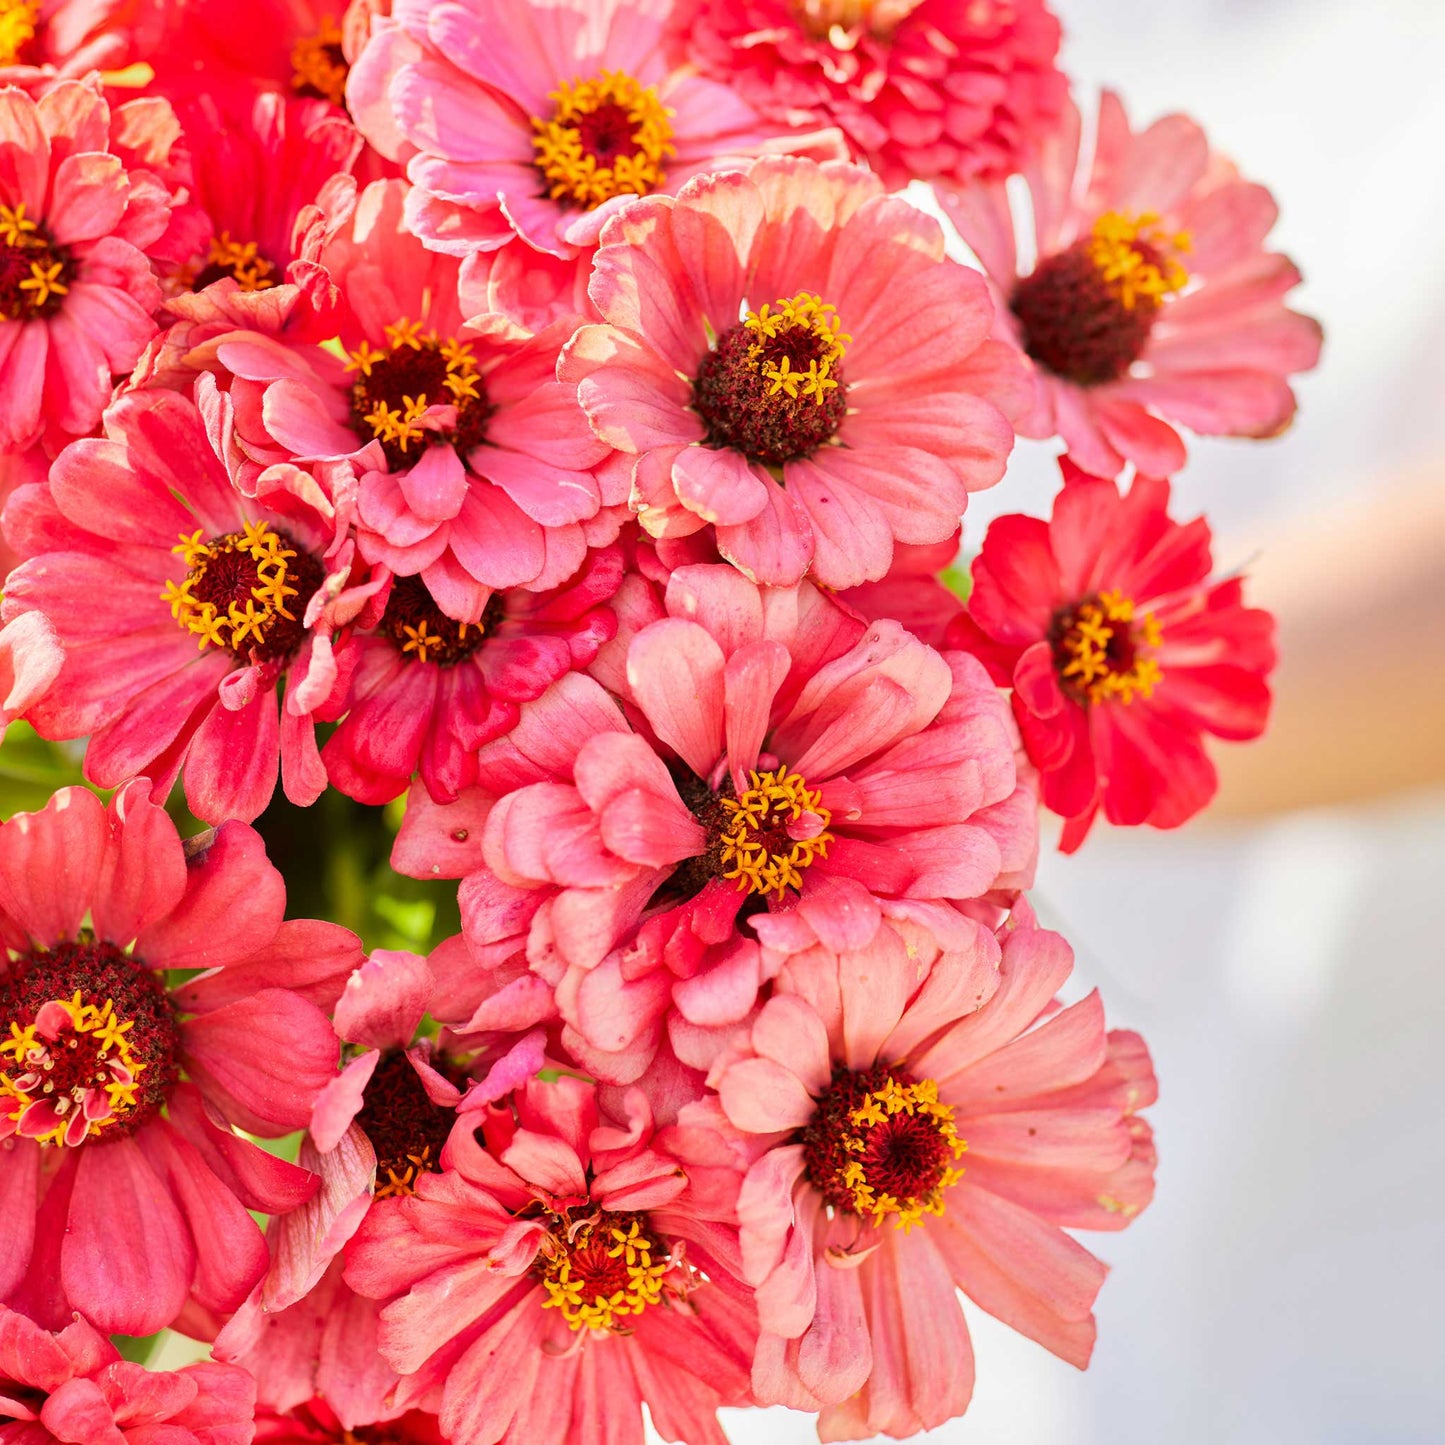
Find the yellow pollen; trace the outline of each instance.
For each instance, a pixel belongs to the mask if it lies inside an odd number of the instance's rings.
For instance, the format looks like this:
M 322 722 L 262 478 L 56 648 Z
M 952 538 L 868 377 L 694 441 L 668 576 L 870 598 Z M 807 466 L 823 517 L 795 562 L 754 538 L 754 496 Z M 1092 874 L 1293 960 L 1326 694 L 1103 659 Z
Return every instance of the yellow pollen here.
M 0 66 L 12 66 L 18 62 L 23 49 L 36 36 L 41 6 L 39 0 L 0 0 Z
M 1146 305 L 1157 305 L 1167 296 L 1179 293 L 1187 286 L 1190 275 L 1174 253 L 1189 252 L 1192 243 L 1188 232 L 1181 231 L 1169 236 L 1160 229 L 1160 217 L 1151 211 L 1136 216 L 1109 210 L 1095 221 L 1088 244 L 1090 258 L 1125 309 L 1132 310 L 1142 299 Z
M 780 903 L 789 887 L 801 889 L 803 871 L 817 858 L 826 858 L 833 835 L 827 831 L 832 812 L 821 804 L 821 790 L 809 790 L 803 777 L 782 767 L 776 770 L 750 772 L 751 787 L 735 800 L 721 797 L 718 801 L 729 816 L 728 828 L 721 836 L 723 877 L 737 880 L 739 890 L 764 895 L 776 890 Z M 784 831 L 789 824 L 798 822 L 806 812 L 817 818 L 820 826 L 812 838 L 789 839 Z M 787 852 L 767 844 L 786 840 Z M 769 841 L 759 836 L 765 833 L 774 835 Z
M 135 1022 L 119 1019 L 109 998 L 100 1006 L 84 1002 L 78 989 L 69 1000 L 55 1000 L 68 1016 L 71 1035 L 87 1036 L 95 1054 L 96 1074 L 60 1095 L 46 1076 L 56 1068 L 53 1052 L 77 1046 L 74 1038 L 67 1045 L 59 1039 L 52 1042 L 40 1036 L 34 1023 L 22 1027 L 11 1020 L 8 1038 L 0 1039 L 0 1116 L 16 1122 L 35 1104 L 48 1102 L 61 1118 L 57 1126 L 35 1138 L 42 1145 L 64 1145 L 76 1108 L 88 1108 L 86 1095 L 97 1089 L 105 1093 L 109 1111 L 100 1117 L 90 1117 L 83 1138 L 95 1138 L 107 1127 L 117 1123 L 136 1105 L 137 1078 L 149 1065 L 132 1054 L 127 1037 Z
M 273 265 L 259 254 L 256 242 L 241 243 L 232 239 L 228 231 L 222 231 L 220 236 L 212 238 L 207 264 L 229 269 L 243 291 L 253 291 L 269 289 L 276 285 Z
M 573 1331 L 585 1328 L 596 1333 L 627 1330 L 627 1321 L 662 1301 L 665 1277 L 674 1264 L 666 1252 L 649 1236 L 637 1216 L 603 1215 L 592 1221 L 570 1225 L 547 1236 L 538 1260 L 546 1298 L 542 1308 L 558 1308 Z
M 403 655 L 414 653 L 418 660 L 424 662 L 430 661 L 434 652 L 440 654 L 450 646 L 465 643 L 470 624 L 457 623 L 457 636 L 454 643 L 432 630 L 424 618 L 417 626 L 403 625 L 401 630 L 405 639 L 400 646 Z
M 260 647 L 277 619 L 297 620 L 287 603 L 298 596 L 298 588 L 288 585 L 293 578 L 287 564 L 297 557 L 264 522 L 247 522 L 243 531 L 205 542 L 200 530 L 189 536 L 184 534 L 171 550 L 180 555 L 188 571 L 183 582 L 168 581 L 160 599 L 169 605 L 174 621 L 198 638 L 198 647 L 229 647 L 238 651 L 250 636 Z M 208 570 L 219 558 L 240 554 L 254 565 L 256 582 L 244 603 L 232 600 L 223 613 L 216 603 L 198 598 L 196 592 Z
M 812 293 L 800 292 L 795 297 L 764 304 L 759 310 L 749 311 L 742 324 L 755 338 L 747 354 L 769 385 L 769 395 L 785 394 L 791 399 L 811 399 L 820 406 L 829 392 L 839 386 L 834 371 L 853 338 L 842 330 L 836 308 Z M 794 332 L 811 338 L 819 354 L 809 359 L 807 370 L 794 370 L 791 357 L 785 354 L 776 359 L 765 355 L 769 342 L 796 338 Z
M 437 1171 L 432 1158 L 432 1145 L 426 1144 L 417 1152 L 406 1155 L 404 1160 L 390 1161 L 379 1167 L 373 1198 L 409 1197 L 416 1192 L 416 1181 L 422 1173 Z M 383 1167 L 387 1177 L 382 1179 L 381 1174 Z
M 22 202 L 16 207 L 0 204 L 0 241 L 13 247 L 23 249 L 39 244 L 37 223 L 26 216 L 26 205 Z
M 291 87 L 298 92 L 314 92 L 337 106 L 344 106 L 346 81 L 349 69 L 342 55 L 342 33 L 334 16 L 323 17 L 317 34 L 297 38 L 290 53 L 293 72 Z
M 450 337 L 443 341 L 435 332 L 422 332 L 421 322 L 403 318 L 382 328 L 389 350 L 379 349 L 366 340 L 347 354 L 346 370 L 359 373 L 352 387 L 353 415 L 370 427 L 374 438 L 394 446 L 405 455 L 414 443 L 423 443 L 428 433 L 423 421 L 430 405 L 455 405 L 480 400 L 481 378 L 471 344 Z M 396 362 L 404 368 L 410 359 L 408 353 L 432 353 L 440 358 L 445 368 L 441 381 L 446 393 L 432 398 L 425 390 L 402 396 L 400 406 L 371 396 L 367 384 L 387 362 Z
M 59 279 L 65 263 L 57 261 L 47 266 L 37 261 L 31 261 L 31 277 L 20 282 L 19 290 L 35 292 L 30 302 L 37 311 L 44 306 L 53 295 L 67 295 L 70 288 Z
M 1056 667 L 1065 686 L 1092 704 L 1107 701 L 1132 702 L 1136 693 L 1148 699 L 1163 675 L 1157 659 L 1143 650 L 1158 648 L 1163 634 L 1152 612 L 1136 618 L 1134 602 L 1117 591 L 1106 591 L 1077 607 L 1065 620 L 1066 625 L 1055 649 Z M 1130 665 L 1121 669 L 1109 655 L 1110 644 L 1122 634 L 1130 638 Z
M 927 1079 L 905 1085 L 890 1077 L 880 1088 L 869 1092 L 848 1117 L 853 1130 L 841 1139 L 842 1149 L 858 1155 L 866 1151 L 868 1131 L 900 1114 L 927 1121 L 957 1160 L 966 1150 L 966 1143 L 956 1135 L 952 1107 L 938 1101 L 937 1082 Z M 945 1204 L 944 1191 L 962 1179 L 964 1170 L 945 1167 L 936 1184 L 925 1195 L 900 1199 L 875 1188 L 869 1181 L 865 1164 L 855 1158 L 842 1168 L 841 1183 L 852 1192 L 853 1210 L 879 1227 L 890 1216 L 896 1226 L 907 1231 L 928 1215 L 942 1216 Z
M 535 163 L 547 185 L 549 198 L 591 209 L 618 195 L 648 195 L 664 184 L 664 159 L 675 154 L 669 117 L 674 113 L 661 102 L 654 87 L 644 87 L 625 73 L 604 71 L 591 80 L 563 83 L 548 97 L 556 104 L 551 120 L 533 118 Z M 605 154 L 600 159 L 594 147 L 606 141 Z

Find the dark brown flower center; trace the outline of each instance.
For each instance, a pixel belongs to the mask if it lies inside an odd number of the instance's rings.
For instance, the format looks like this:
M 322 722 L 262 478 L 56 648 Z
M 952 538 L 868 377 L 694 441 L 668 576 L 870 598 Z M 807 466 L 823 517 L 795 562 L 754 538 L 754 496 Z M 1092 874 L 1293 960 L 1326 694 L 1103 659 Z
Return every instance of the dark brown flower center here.
M 394 579 L 380 628 L 403 654 L 413 661 L 431 662 L 447 668 L 469 657 L 501 619 L 504 609 L 503 594 L 493 592 L 479 623 L 460 623 L 442 612 L 419 575 Z
M 939 1102 L 936 1083 L 917 1079 L 902 1069 L 879 1063 L 858 1072 L 838 1064 L 810 1123 L 801 1133 L 807 1175 L 829 1206 L 881 1224 L 888 1217 L 906 1229 L 926 1215 L 943 1213 L 945 1192 L 963 1173 L 953 1166 L 966 1147 L 954 1131 L 952 1107 Z
M 1112 701 L 1130 704 L 1137 693 L 1148 699 L 1163 674 L 1154 654 L 1163 637 L 1153 613 L 1136 616 L 1135 602 L 1116 591 L 1105 591 L 1054 615 L 1049 634 L 1055 669 L 1064 692 L 1083 705 Z
M 52 317 L 60 311 L 78 274 L 78 266 L 68 248 L 53 241 L 40 224 L 26 214 L 26 206 L 22 203 L 14 207 L 0 205 L 0 318 L 21 322 Z
M 634 1318 L 662 1300 L 667 1277 L 673 1265 L 666 1248 L 651 1232 L 646 1214 L 599 1211 L 589 1217 L 574 1218 L 568 1213 L 552 1216 L 555 1224 L 545 1239 L 534 1266 L 547 1294 L 543 1308 L 557 1308 L 573 1330 L 587 1329 L 601 1333 L 628 1331 Z
M 370 1140 L 377 1158 L 376 1198 L 411 1195 L 420 1174 L 441 1171 L 440 1156 L 456 1117 L 455 1110 L 433 1103 L 405 1052 L 396 1048 L 384 1053 L 365 1088 L 365 1102 L 355 1119 Z M 432 1066 L 445 1075 L 460 1072 L 435 1059 Z
M 213 237 L 205 266 L 199 271 L 191 284 L 193 291 L 199 291 L 216 281 L 228 278 L 234 279 L 242 290 L 253 291 L 269 289 L 277 285 L 280 278 L 272 262 L 260 254 L 257 243 L 235 241 L 228 231 L 222 231 L 219 236 Z
M 159 975 L 112 944 L 85 937 L 47 951 L 33 951 L 5 965 L 0 977 L 0 1136 L 11 1133 L 38 1139 L 43 1145 L 76 1147 L 94 1138 L 116 1139 L 134 1131 L 163 1105 L 177 1079 L 180 1042 L 177 1019 Z
M 487 423 L 493 411 L 470 345 L 450 337 L 444 342 L 434 333 L 421 333 L 419 324 L 403 320 L 384 329 L 389 350 L 383 351 L 365 343 L 351 353 L 348 369 L 358 372 L 351 391 L 351 423 L 363 441 L 380 440 L 390 468 L 401 471 L 415 464 L 426 446 L 449 441 L 463 458 L 486 440 Z M 452 420 L 431 421 L 425 414 L 433 407 L 453 408 Z
M 765 306 L 722 335 L 701 364 L 693 388 L 693 407 L 708 426 L 707 444 L 734 448 L 753 460 L 775 466 L 812 453 L 835 435 L 846 413 L 847 385 L 838 370 L 850 337 L 842 332 L 835 309 L 808 292 Z

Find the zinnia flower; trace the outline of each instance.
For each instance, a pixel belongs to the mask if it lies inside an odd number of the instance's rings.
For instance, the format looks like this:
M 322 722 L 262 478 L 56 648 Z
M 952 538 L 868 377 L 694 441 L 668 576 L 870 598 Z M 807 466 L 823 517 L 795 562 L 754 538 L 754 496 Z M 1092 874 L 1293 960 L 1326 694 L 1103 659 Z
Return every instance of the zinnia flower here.
M 768 118 L 793 126 L 834 124 L 842 129 L 854 154 L 880 173 L 889 189 L 899 189 L 915 178 L 1005 176 L 1018 169 L 1058 116 L 1068 84 L 1055 65 L 1061 27 L 1041 0 L 993 0 L 964 4 L 957 0 L 693 0 L 678 7 L 677 26 L 703 72 L 726 82 Z
M 538 251 L 566 258 L 594 245 L 604 220 L 633 197 L 674 191 L 694 175 L 766 149 L 808 145 L 813 137 L 783 137 L 784 127 L 764 126 L 734 91 L 675 63 L 664 40 L 665 8 L 635 0 L 557 0 L 543 9 L 499 0 L 463 0 L 453 4 L 417 3 L 399 7 L 391 20 L 378 20 L 351 73 L 347 97 L 361 130 L 383 154 L 404 162 L 416 188 L 408 198 L 408 225 L 431 247 L 460 257 L 501 247 L 517 235 Z
M 0 324 L 0 450 L 21 451 L 48 432 L 57 444 L 93 429 L 111 392 L 113 374 L 129 372 L 157 328 L 152 316 L 162 298 L 149 255 L 166 244 L 176 197 L 153 171 L 143 169 L 143 152 L 159 164 L 179 135 L 170 107 L 157 100 L 131 102 L 112 113 L 96 84 L 63 81 L 37 101 L 16 88 L 0 89 Z
M 591 553 L 578 574 L 559 587 L 541 593 L 517 589 L 490 594 L 479 623 L 458 623 L 443 613 L 419 576 L 392 578 L 377 631 L 357 638 L 358 661 L 349 683 L 345 717 L 321 753 L 333 785 L 365 803 L 383 803 L 403 792 L 416 771 L 437 801 L 449 802 L 476 780 L 476 750 L 516 724 L 521 704 L 535 699 L 567 672 L 586 668 L 617 627 L 608 602 L 622 581 L 622 555 L 616 547 Z
M 441 1433 L 435 1416 L 421 1411 L 412 1411 L 375 1429 L 363 1425 L 345 1426 L 325 1398 L 318 1397 L 299 1404 L 283 1413 L 271 1408 L 257 1408 L 254 1445 L 332 1445 L 348 1436 L 360 1445 L 449 1445 Z
M 203 1361 L 174 1372 L 153 1372 L 123 1359 L 113 1343 L 78 1316 L 54 1335 L 12 1310 L 0 1308 L 0 1441 L 7 1445 L 69 1445 L 77 1440 L 145 1445 L 162 1438 L 174 1445 L 248 1445 L 252 1438 L 255 1383 L 243 1369 Z
M 165 811 L 148 800 L 150 784 L 142 778 L 123 787 L 107 807 L 82 787 L 61 789 L 43 809 L 0 826 L 0 1099 L 0 1300 L 56 1329 L 77 1309 L 105 1332 L 142 1336 L 168 1326 L 185 1310 L 189 1329 L 203 1333 L 240 1304 L 267 1267 L 265 1244 L 247 1209 L 282 1214 L 309 1199 L 317 1180 L 238 1136 L 232 1126 L 270 1138 L 306 1126 L 315 1100 L 336 1071 L 336 1036 L 314 999 L 331 999 L 361 954 L 354 934 L 320 921 L 283 922 L 286 889 L 253 829 L 235 822 L 183 844 Z M 190 980 L 167 989 L 169 969 Z
M 1156 1097 L 1152 1067 L 1142 1040 L 1132 1033 L 1106 1033 L 1097 993 L 1056 1014 L 1051 1001 L 1073 966 L 1069 948 L 1021 908 L 997 935 L 958 915 L 939 939 L 912 922 L 884 923 L 864 945 L 839 952 L 820 944 L 787 957 L 751 1030 L 709 1076 L 719 1096 L 683 1110 L 684 1131 L 719 1117 L 751 1162 L 738 1202 L 745 1272 L 755 1289 L 761 1333 L 752 1378 L 759 1401 L 818 1410 L 823 1440 L 909 1435 L 937 1426 L 967 1409 L 975 1377 L 969 1336 L 956 1291 L 1077 1367 L 1086 1366 L 1096 1334 L 1091 1309 L 1106 1268 L 1064 1230 L 1124 1228 L 1152 1198 L 1155 1157 L 1150 1128 L 1136 1113 Z
M 788 586 L 808 571 L 830 587 L 848 587 L 886 574 L 895 543 L 936 544 L 955 532 L 970 492 L 1000 480 L 1014 433 L 999 405 L 1012 406 L 1026 380 L 1003 344 L 987 340 L 993 312 L 982 277 L 945 257 L 943 231 L 931 217 L 884 192 L 878 178 L 855 167 L 782 158 L 758 161 L 749 172 L 698 178 L 676 196 L 638 201 L 608 225 L 594 264 L 591 295 L 607 325 L 583 327 L 567 348 L 558 375 L 572 382 L 598 436 L 635 457 L 632 503 L 649 535 L 672 538 L 714 524 L 719 552 L 759 582 Z
M 950 640 L 979 654 L 1001 686 L 1013 688 L 1012 704 L 1029 756 L 1040 770 L 1044 803 L 1067 820 L 1061 847 L 1071 852 L 1083 841 L 1100 806 L 1113 824 L 1177 827 L 1205 807 L 1217 789 L 1217 776 L 1204 748 L 1204 734 L 1245 741 L 1263 733 L 1271 701 L 1266 678 L 1275 664 L 1272 615 L 1242 606 L 1243 579 L 1233 576 L 1211 583 L 1210 531 L 1202 517 L 1181 525 L 1168 517 L 1169 483 L 1137 476 L 1126 495 L 1114 483 L 1083 474 L 1065 462 L 1065 485 L 1056 499 L 1051 522 L 1014 514 L 991 524 L 975 566 L 968 614 L 954 620 Z
M 382 1311 L 381 1349 L 403 1376 L 396 1403 L 434 1410 L 451 1445 L 491 1445 L 502 1440 L 552 1445 L 587 1436 L 602 1420 L 626 1439 L 640 1434 L 643 1403 L 664 1439 L 717 1440 L 716 1407 L 748 1402 L 747 1374 L 756 1328 L 747 1293 L 736 1280 L 736 1232 L 728 1225 L 737 1175 L 702 1169 L 694 1179 L 660 1145 L 645 1098 L 631 1091 L 624 1117 L 601 1113 L 592 1085 L 564 1075 L 549 1083 L 533 1080 L 501 1106 L 459 1124 L 443 1153 L 443 1174 L 422 1176 L 412 1197 L 376 1204 L 352 1245 L 345 1277 L 357 1290 L 389 1302 Z
M 1030 868 L 1036 836 L 1031 813 L 1010 806 L 1017 787 L 1006 710 L 981 665 L 964 654 L 939 655 L 889 621 L 867 629 L 808 586 L 791 593 L 760 590 L 726 566 L 678 568 L 667 585 L 668 616 L 642 629 L 626 648 L 625 716 L 602 688 L 574 673 L 524 709 L 516 730 L 478 754 L 479 789 L 491 801 L 480 836 L 484 867 L 461 885 L 466 938 L 499 962 L 524 945 L 533 968 L 556 988 L 569 1048 L 603 1079 L 637 1079 L 657 1048 L 665 1018 L 683 1061 L 697 1063 L 706 1040 L 685 1047 L 678 1028 L 725 1029 L 747 1017 L 763 979 L 756 945 L 738 923 L 763 909 L 792 910 L 819 894 L 825 911 L 860 893 L 925 900 L 978 897 Z M 436 809 L 431 827 L 448 830 L 447 809 Z M 412 868 L 427 856 L 411 838 Z M 439 840 L 433 852 L 444 859 L 455 847 Z
M 287 797 L 304 806 L 326 787 L 311 715 L 338 682 L 332 632 L 361 612 L 366 589 L 348 589 L 355 549 L 333 500 L 312 474 L 284 465 L 263 472 L 255 499 L 244 498 L 233 486 L 211 446 L 196 404 L 171 391 L 140 391 L 121 396 L 105 413 L 106 437 L 76 441 L 54 462 L 47 488 L 23 489 L 7 512 L 44 549 L 12 573 L 5 586 L 4 617 L 37 610 L 50 621 L 67 655 L 58 683 L 28 717 L 47 738 L 89 737 L 85 776 L 104 788 L 149 770 L 162 797 L 180 772 L 192 812 L 208 820 L 258 817 L 273 795 L 279 762 Z M 277 685 L 287 680 L 285 703 L 278 709 Z
M 1032 409 L 1017 424 L 1022 436 L 1062 438 L 1075 462 L 1094 475 L 1115 477 L 1128 462 L 1153 475 L 1172 475 L 1187 455 L 1175 424 L 1205 435 L 1274 436 L 1290 424 L 1297 404 L 1287 377 L 1316 365 L 1322 339 L 1318 322 L 1286 309 L 1282 299 L 1301 279 L 1291 260 L 1264 248 L 1278 209 L 1266 188 L 1243 180 L 1232 163 L 1211 150 L 1200 127 L 1183 115 L 1168 116 L 1135 135 L 1116 96 L 1102 95 L 1091 166 L 1080 168 L 1080 113 L 1070 102 L 1041 159 L 1026 172 L 1033 201 L 1027 252 L 1036 257 L 1030 270 L 1021 259 L 1011 201 L 1001 182 L 977 182 L 961 190 L 939 187 L 943 206 L 984 265 L 998 297 L 1000 330 L 1034 362 L 1036 395 Z

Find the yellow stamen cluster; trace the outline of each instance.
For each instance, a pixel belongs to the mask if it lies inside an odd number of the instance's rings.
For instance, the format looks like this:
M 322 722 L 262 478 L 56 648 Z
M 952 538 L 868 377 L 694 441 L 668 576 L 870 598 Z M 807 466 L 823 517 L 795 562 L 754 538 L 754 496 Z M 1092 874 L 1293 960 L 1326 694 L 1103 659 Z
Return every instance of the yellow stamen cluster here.
M 654 87 L 644 87 L 625 73 L 603 71 L 594 79 L 563 84 L 548 96 L 556 105 L 550 120 L 533 119 L 535 163 L 548 185 L 549 198 L 591 209 L 618 195 L 648 195 L 664 184 L 664 159 L 675 154 L 669 117 L 674 113 L 661 102 Z M 608 121 L 626 120 L 631 152 L 613 154 L 604 164 L 588 145 L 589 119 L 606 110 L 618 113 Z
M 328 15 L 322 19 L 320 28 L 316 34 L 299 38 L 294 42 L 291 53 L 292 72 L 291 87 L 299 93 L 314 93 L 338 106 L 344 106 L 346 83 L 349 69 L 342 56 L 342 32 L 335 18 Z
M 432 660 L 433 654 L 440 654 L 455 644 L 431 629 L 427 621 L 423 619 L 415 626 L 404 624 L 401 629 L 403 636 L 401 650 L 403 654 L 415 654 L 417 660 L 424 662 Z M 456 643 L 465 643 L 470 624 L 456 623 L 457 633 Z
M 416 1180 L 422 1173 L 437 1172 L 438 1166 L 433 1160 L 431 1144 L 425 1144 L 418 1151 L 407 1154 L 404 1159 L 379 1162 L 373 1198 L 408 1197 L 415 1193 Z M 386 1178 L 381 1178 L 384 1170 Z
M 126 1076 L 120 1079 L 108 1066 L 97 1073 L 92 1086 L 105 1089 L 111 1112 L 89 1121 L 87 1137 L 97 1137 L 105 1127 L 114 1124 L 137 1103 L 138 1076 L 149 1065 L 132 1055 L 126 1036 L 134 1027 L 134 1021 L 122 1021 L 115 1013 L 112 999 L 99 1006 L 85 1002 L 79 989 L 70 1000 L 55 1000 L 69 1016 L 71 1033 L 90 1036 L 98 1066 L 116 1065 Z M 15 1105 L 4 1117 L 16 1122 L 31 1104 L 47 1097 L 58 1113 L 64 1115 L 82 1104 L 69 1096 L 56 1096 L 43 1080 L 50 1067 L 47 1056 L 55 1045 L 38 1035 L 35 1023 L 22 1027 L 11 1021 L 9 1039 L 0 1040 L 0 1057 L 11 1059 L 17 1079 L 0 1070 L 0 1110 L 10 1101 Z M 36 1139 L 41 1144 L 62 1145 L 71 1121 L 65 1116 L 55 1128 Z M 25 1087 L 19 1082 L 34 1069 L 43 1079 L 37 1087 Z
M 253 241 L 244 243 L 233 240 L 228 231 L 222 231 L 220 235 L 212 238 L 207 265 L 228 269 L 243 291 L 255 291 L 273 288 L 277 283 L 274 277 L 274 265 L 259 254 L 257 243 Z
M 420 443 L 427 433 L 422 421 L 430 405 L 461 405 L 465 402 L 480 400 L 479 388 L 481 381 L 472 347 L 450 336 L 444 343 L 436 332 L 422 332 L 421 323 L 404 318 L 383 328 L 390 350 L 384 351 L 365 341 L 357 348 L 348 352 L 346 370 L 360 373 L 352 394 L 368 407 L 360 416 L 371 427 L 374 437 L 406 453 L 414 442 Z M 444 396 L 430 397 L 424 390 L 403 397 L 398 407 L 382 399 L 373 401 L 366 395 L 366 383 L 382 365 L 405 357 L 406 351 L 438 353 L 444 364 Z
M 1148 699 L 1163 675 L 1156 658 L 1142 653 L 1141 648 L 1157 648 L 1162 640 L 1161 630 L 1152 612 L 1136 618 L 1134 602 L 1117 591 L 1107 591 L 1080 605 L 1071 616 L 1069 625 L 1058 645 L 1065 661 L 1058 672 L 1063 682 L 1094 704 L 1113 699 L 1128 705 L 1137 693 Z M 1109 645 L 1121 628 L 1134 631 L 1132 665 L 1120 672 L 1109 656 Z
M 547 1295 L 543 1308 L 557 1308 L 572 1329 L 611 1332 L 627 1328 L 623 1321 L 662 1301 L 663 1282 L 672 1263 L 636 1217 L 603 1216 L 595 1220 L 570 1225 L 560 1234 L 549 1234 L 540 1257 L 542 1283 Z M 598 1273 L 617 1288 L 603 1294 L 597 1284 Z M 592 1256 L 579 1266 L 579 1256 Z
M 265 644 L 269 630 L 277 619 L 297 620 L 287 603 L 298 595 L 298 589 L 289 585 L 288 563 L 298 554 L 283 545 L 281 538 L 263 522 L 251 522 L 242 531 L 203 542 L 200 529 L 191 536 L 183 535 L 172 551 L 181 555 L 189 574 L 180 585 L 168 580 L 161 599 L 169 605 L 173 619 L 198 638 L 198 647 L 228 647 L 239 654 L 251 637 L 257 647 Z M 223 614 L 216 603 L 198 598 L 195 591 L 219 557 L 240 553 L 254 565 L 256 582 L 244 603 L 232 599 Z
M 0 66 L 10 66 L 17 63 L 25 46 L 35 38 L 39 21 L 40 0 L 0 0 Z
M 865 28 L 876 37 L 885 38 L 920 4 L 922 0 L 793 0 L 793 9 L 803 30 L 817 39 L 826 39 L 838 49 L 848 51 L 858 44 L 858 32 Z M 985 20 L 988 13 L 985 5 Z
M 835 307 L 813 294 L 802 291 L 792 298 L 764 304 L 758 311 L 749 311 L 742 325 L 756 338 L 749 350 L 749 358 L 758 365 L 773 397 L 783 392 L 791 399 L 810 398 L 819 406 L 838 384 L 834 371 L 852 337 L 841 330 L 841 320 Z M 766 343 L 800 330 L 816 339 L 819 354 L 809 359 L 807 371 L 793 369 L 792 358 L 785 354 L 778 358 L 766 356 Z
M 722 798 L 718 800 L 728 815 L 728 828 L 721 836 L 723 877 L 737 880 L 739 890 L 764 895 L 776 890 L 780 902 L 788 887 L 802 888 L 801 871 L 819 857 L 825 858 L 834 836 L 827 831 L 832 812 L 821 804 L 821 790 L 810 790 L 802 776 L 784 768 L 750 773 L 751 786 L 737 799 Z M 807 812 L 820 819 L 821 829 L 809 839 L 788 840 L 787 853 L 771 848 L 758 836 L 765 831 L 781 832 L 788 824 L 797 822 Z
M 1167 296 L 1180 292 L 1188 285 L 1189 273 L 1173 253 L 1190 251 L 1191 237 L 1184 230 L 1168 236 L 1160 228 L 1160 217 L 1151 211 L 1137 216 L 1109 210 L 1095 222 L 1088 245 L 1091 260 L 1123 306 L 1131 311 L 1143 298 L 1145 305 L 1156 305 Z
M 23 253 L 37 253 L 29 262 L 30 276 L 19 282 L 18 289 L 26 306 L 37 314 L 55 297 L 63 297 L 69 293 L 69 286 L 63 279 L 65 262 L 54 258 L 52 246 L 40 232 L 37 223 L 25 215 L 26 205 L 21 203 L 14 207 L 0 204 L 0 241 L 13 250 Z
M 866 1152 L 868 1131 L 900 1114 L 927 1121 L 958 1160 L 966 1150 L 966 1143 L 956 1135 L 952 1107 L 938 1101 L 937 1082 L 927 1079 L 906 1085 L 889 1078 L 883 1086 L 865 1095 L 861 1103 L 849 1114 L 849 1121 L 859 1132 L 843 1136 L 842 1147 L 853 1154 Z M 854 1159 L 843 1168 L 842 1183 L 853 1192 L 853 1208 L 862 1217 L 872 1219 L 876 1228 L 890 1217 L 906 1232 L 928 1215 L 941 1216 L 944 1211 L 944 1191 L 963 1177 L 963 1170 L 946 1167 L 936 1185 L 924 1196 L 901 1199 L 877 1191 L 868 1181 L 863 1163 Z

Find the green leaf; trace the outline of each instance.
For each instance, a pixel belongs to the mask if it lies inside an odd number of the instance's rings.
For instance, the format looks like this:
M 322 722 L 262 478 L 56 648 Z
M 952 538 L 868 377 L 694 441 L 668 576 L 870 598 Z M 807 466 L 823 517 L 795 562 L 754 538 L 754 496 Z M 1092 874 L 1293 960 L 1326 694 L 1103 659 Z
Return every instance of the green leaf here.
M 165 1332 L 161 1331 L 146 1337 L 132 1337 L 121 1335 L 111 1335 L 111 1342 L 125 1360 L 137 1364 L 144 1365 L 154 1352 Z

